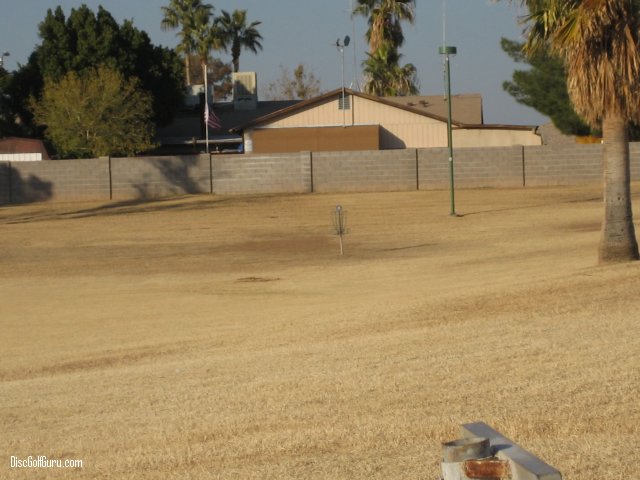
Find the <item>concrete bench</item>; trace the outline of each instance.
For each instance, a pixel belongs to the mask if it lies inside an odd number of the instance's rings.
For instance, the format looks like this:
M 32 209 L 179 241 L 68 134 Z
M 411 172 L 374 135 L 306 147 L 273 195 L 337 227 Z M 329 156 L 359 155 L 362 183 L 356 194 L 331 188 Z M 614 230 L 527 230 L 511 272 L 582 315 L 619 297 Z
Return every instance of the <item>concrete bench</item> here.
M 511 473 L 512 480 L 561 480 L 562 477 L 560 472 L 529 452 L 524 449 L 483 422 L 478 422 L 461 425 L 461 430 L 462 438 L 471 438 L 478 437 L 487 438 L 490 443 L 491 452 L 496 458 L 509 462 Z

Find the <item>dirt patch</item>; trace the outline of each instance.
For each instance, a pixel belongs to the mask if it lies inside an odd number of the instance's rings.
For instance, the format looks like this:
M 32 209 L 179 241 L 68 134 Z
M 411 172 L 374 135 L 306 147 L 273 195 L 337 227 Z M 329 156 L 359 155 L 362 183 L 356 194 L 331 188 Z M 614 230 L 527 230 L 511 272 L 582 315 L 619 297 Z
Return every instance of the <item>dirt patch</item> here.
M 281 280 L 280 278 L 273 278 L 255 277 L 251 276 L 253 277 L 246 277 L 240 278 L 236 281 L 243 283 L 258 283 L 273 282 Z

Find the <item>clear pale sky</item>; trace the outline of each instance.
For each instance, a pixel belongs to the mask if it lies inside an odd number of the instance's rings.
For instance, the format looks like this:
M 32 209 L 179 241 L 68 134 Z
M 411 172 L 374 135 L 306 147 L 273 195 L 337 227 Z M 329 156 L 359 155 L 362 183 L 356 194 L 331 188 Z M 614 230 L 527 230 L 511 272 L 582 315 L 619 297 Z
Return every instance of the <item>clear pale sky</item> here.
M 365 55 L 366 47 L 364 37 L 366 22 L 364 18 L 351 19 L 349 13 L 352 0 L 209 0 L 218 14 L 222 10 L 247 9 L 250 21 L 259 20 L 263 22 L 259 29 L 264 38 L 263 51 L 256 55 L 246 51 L 241 55 L 240 68 L 244 71 L 258 71 L 259 89 L 278 77 L 281 64 L 291 70 L 302 62 L 320 78 L 323 91 L 341 87 L 341 58 L 335 46 L 336 39 L 351 36 L 351 44 L 345 51 L 345 82 L 348 87 L 354 78 L 354 50 L 358 70 Z M 513 63 L 499 47 L 500 37 L 519 39 L 522 31 L 517 18 L 522 12 L 508 1 L 496 2 L 489 0 L 446 0 L 446 42 L 458 48 L 458 55 L 452 59 L 452 93 L 482 93 L 486 123 L 539 124 L 548 121 L 534 110 L 517 104 L 502 88 L 502 82 L 511 78 L 514 69 L 523 67 Z M 47 9 L 61 5 L 67 16 L 74 7 L 86 4 L 95 11 L 100 4 L 120 23 L 125 19 L 132 19 L 136 27 L 147 32 L 153 43 L 174 48 L 177 42 L 175 31 L 163 32 L 160 28 L 161 6 L 169 4 L 168 0 L 0 0 L 0 52 L 9 51 L 11 55 L 5 59 L 5 68 L 12 71 L 25 62 L 39 41 L 38 25 L 45 17 Z M 426 95 L 444 93 L 442 62 L 437 52 L 443 41 L 443 0 L 417 0 L 415 25 L 404 25 L 406 41 L 402 51 L 402 63 L 411 62 L 417 67 L 421 93 Z M 221 51 L 220 57 L 228 61 L 230 56 Z

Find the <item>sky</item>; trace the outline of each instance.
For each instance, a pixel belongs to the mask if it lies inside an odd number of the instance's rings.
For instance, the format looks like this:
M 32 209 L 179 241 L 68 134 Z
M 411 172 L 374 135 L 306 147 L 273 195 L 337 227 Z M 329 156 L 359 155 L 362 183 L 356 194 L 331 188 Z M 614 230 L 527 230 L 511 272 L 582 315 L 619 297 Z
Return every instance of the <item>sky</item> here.
M 483 98 L 485 123 L 533 125 L 545 123 L 548 119 L 532 109 L 519 104 L 501 88 L 503 81 L 511 79 L 514 69 L 527 68 L 513 62 L 500 48 L 500 38 L 521 39 L 523 30 L 517 19 L 523 12 L 513 2 L 488 0 L 417 0 L 415 24 L 404 24 L 405 44 L 401 50 L 401 63 L 412 63 L 417 67 L 421 94 L 432 95 L 444 93 L 443 63 L 437 51 L 446 35 L 446 43 L 457 47 L 458 54 L 451 59 L 451 93 L 480 93 Z M 263 50 L 257 55 L 245 50 L 240 57 L 240 71 L 257 71 L 259 90 L 280 76 L 281 66 L 291 71 L 300 63 L 320 79 L 323 92 L 342 86 L 342 58 L 335 41 L 349 35 L 351 43 L 344 51 L 345 84 L 352 87 L 366 55 L 365 33 L 366 19 L 359 17 L 352 19 L 350 13 L 352 0 L 208 0 L 219 14 L 221 10 L 248 9 L 248 20 L 263 22 L 258 28 L 263 37 Z M 67 16 L 72 9 L 86 3 L 95 12 L 100 4 L 120 23 L 126 19 L 133 20 L 136 27 L 147 32 L 153 43 L 173 48 L 177 43 L 176 31 L 161 31 L 162 7 L 168 4 L 168 0 L 0 0 L 0 52 L 9 52 L 10 56 L 5 58 L 5 69 L 12 70 L 26 63 L 30 54 L 39 42 L 38 25 L 44 18 L 48 9 L 61 6 Z M 230 55 L 220 52 L 219 57 L 230 62 Z

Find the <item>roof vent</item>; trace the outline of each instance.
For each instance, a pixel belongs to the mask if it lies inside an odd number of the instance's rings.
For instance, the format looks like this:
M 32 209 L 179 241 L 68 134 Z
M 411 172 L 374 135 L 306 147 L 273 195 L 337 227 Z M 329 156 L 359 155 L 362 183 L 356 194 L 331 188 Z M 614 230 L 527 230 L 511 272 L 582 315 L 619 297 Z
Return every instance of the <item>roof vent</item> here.
M 257 76 L 256 72 L 232 72 L 233 96 L 234 109 L 239 110 L 256 110 L 258 102 L 257 89 Z

